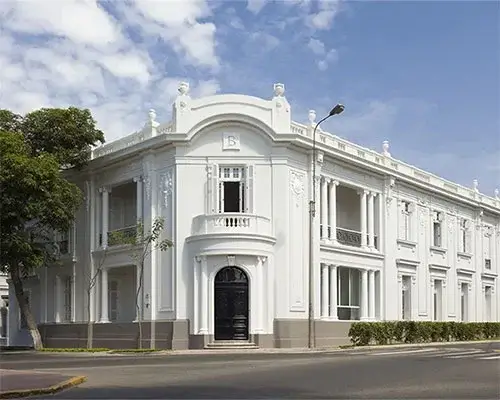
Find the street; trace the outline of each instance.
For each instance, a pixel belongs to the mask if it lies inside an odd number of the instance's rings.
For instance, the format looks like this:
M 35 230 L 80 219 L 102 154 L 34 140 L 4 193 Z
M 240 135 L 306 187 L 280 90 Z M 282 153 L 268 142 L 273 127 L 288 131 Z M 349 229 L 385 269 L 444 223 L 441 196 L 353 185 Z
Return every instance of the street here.
M 2 356 L 2 367 L 10 369 L 33 369 L 75 375 L 88 375 L 88 381 L 80 386 L 45 398 L 76 399 L 231 399 L 338 399 L 342 398 L 389 399 L 429 398 L 466 399 L 498 399 L 500 395 L 500 342 L 486 344 L 456 344 L 444 346 L 364 349 L 300 354 L 272 353 L 268 354 L 254 353 L 158 356 L 154 355 L 102 355 L 93 357 L 86 355 L 67 355 L 31 354 Z

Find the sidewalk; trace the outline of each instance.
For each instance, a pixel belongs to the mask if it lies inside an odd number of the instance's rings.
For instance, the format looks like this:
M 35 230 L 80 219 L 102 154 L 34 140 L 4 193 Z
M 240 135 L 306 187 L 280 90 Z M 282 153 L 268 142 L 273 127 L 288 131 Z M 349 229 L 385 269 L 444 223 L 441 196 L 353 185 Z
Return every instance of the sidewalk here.
M 24 371 L 0 369 L 0 399 L 14 398 L 54 393 L 70 387 L 75 386 L 85 381 L 87 377 L 81 376 L 74 377 L 55 373 L 50 373 L 34 371 Z

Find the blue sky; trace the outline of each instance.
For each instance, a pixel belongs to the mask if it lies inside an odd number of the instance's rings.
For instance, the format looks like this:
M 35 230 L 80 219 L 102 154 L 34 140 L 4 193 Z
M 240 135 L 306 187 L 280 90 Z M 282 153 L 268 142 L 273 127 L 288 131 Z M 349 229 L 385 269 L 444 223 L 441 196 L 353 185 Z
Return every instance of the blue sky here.
M 477 177 L 481 192 L 491 195 L 500 182 L 500 3 L 492 1 L 320 1 L 298 0 L 276 1 L 250 0 L 231 1 L 145 0 L 106 2 L 84 1 L 0 1 L 0 107 L 22 112 L 43 106 L 66 106 L 70 104 L 90 108 L 109 141 L 131 133 L 145 122 L 149 107 L 155 108 L 160 121 L 168 120 L 178 81 L 189 80 L 193 97 L 219 93 L 241 93 L 270 98 L 274 82 L 284 82 L 294 121 L 306 122 L 308 109 L 315 109 L 319 117 L 338 101 L 347 105 L 344 115 L 326 122 L 324 129 L 362 145 L 379 150 L 383 140 L 389 140 L 392 156 L 467 186 Z

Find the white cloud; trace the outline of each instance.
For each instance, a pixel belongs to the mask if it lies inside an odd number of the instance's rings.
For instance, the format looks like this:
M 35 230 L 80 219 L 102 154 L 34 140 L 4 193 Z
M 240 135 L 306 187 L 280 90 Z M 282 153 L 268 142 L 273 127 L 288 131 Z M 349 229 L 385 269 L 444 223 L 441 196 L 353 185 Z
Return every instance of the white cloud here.
M 247 0 L 247 9 L 253 13 L 256 14 L 258 14 L 266 4 L 266 0 Z
M 266 52 L 272 50 L 280 44 L 280 40 L 276 37 L 268 33 L 260 31 L 262 32 L 254 32 L 250 35 L 250 39 L 257 45 L 262 52 Z
M 324 44 L 320 39 L 311 38 L 308 43 L 308 46 L 315 55 L 319 57 L 319 59 L 317 62 L 318 69 L 322 71 L 326 70 L 330 64 L 337 62 L 338 58 L 338 54 L 335 49 L 331 49 L 327 52 Z
M 319 30 L 326 30 L 330 28 L 335 18 L 341 10 L 341 0 L 320 0 L 318 3 L 319 10 L 310 14 L 307 22 L 313 27 Z
M 320 40 L 312 38 L 309 41 L 308 46 L 314 54 L 318 55 L 322 55 L 325 54 L 325 47 L 324 43 Z
M 46 33 L 68 38 L 75 42 L 98 46 L 119 41 L 121 37 L 121 32 L 111 17 L 97 5 L 96 0 L 56 0 L 46 1 L 42 0 L 20 1 L 7 1 L 0 2 L 0 12 L 4 17 L 3 23 L 5 28 L 13 29 L 19 32 L 35 34 Z
M 135 10 L 139 11 L 143 19 L 127 10 L 128 6 L 122 6 L 122 10 L 137 27 L 148 34 L 154 33 L 162 37 L 164 41 L 169 42 L 177 52 L 185 55 L 190 62 L 203 66 L 219 68 L 219 61 L 216 55 L 216 43 L 215 39 L 216 25 L 210 22 L 199 22 L 198 19 L 205 18 L 211 15 L 211 10 L 206 0 L 170 0 L 165 2 L 142 0 L 134 0 Z
M 168 119 L 171 108 L 171 102 L 176 95 L 178 82 L 186 79 L 191 81 L 193 96 L 213 94 L 219 90 L 219 84 L 215 77 L 209 75 L 200 79 L 190 79 L 171 76 L 165 69 L 165 57 L 157 57 L 147 42 L 161 38 L 171 48 L 182 54 L 180 62 L 186 65 L 215 64 L 217 60 L 213 39 L 215 25 L 208 23 L 198 23 L 198 19 L 208 17 L 211 12 L 205 1 L 154 2 L 142 3 L 142 10 L 147 17 L 124 3 L 104 4 L 108 6 L 119 5 L 120 9 L 115 11 L 116 18 L 94 1 L 53 0 L 48 2 L 36 1 L 0 2 L 0 108 L 7 108 L 19 113 L 24 113 L 42 107 L 63 107 L 71 105 L 90 108 L 100 127 L 105 132 L 107 141 L 129 134 L 143 125 L 147 118 L 147 110 L 152 107 L 157 109 L 159 118 Z M 146 41 L 132 41 L 128 35 L 131 22 L 143 22 Z M 121 15 L 119 11 L 126 12 L 126 19 L 118 19 Z

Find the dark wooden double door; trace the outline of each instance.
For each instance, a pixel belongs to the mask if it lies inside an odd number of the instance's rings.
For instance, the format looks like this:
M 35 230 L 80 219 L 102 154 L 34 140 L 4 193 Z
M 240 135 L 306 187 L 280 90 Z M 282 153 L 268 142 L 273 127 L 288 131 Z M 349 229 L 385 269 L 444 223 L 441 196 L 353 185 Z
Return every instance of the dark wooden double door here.
M 215 278 L 215 340 L 224 340 L 228 341 L 235 340 L 249 340 L 249 286 L 248 277 L 244 271 L 237 267 L 225 267 L 218 272 Z

